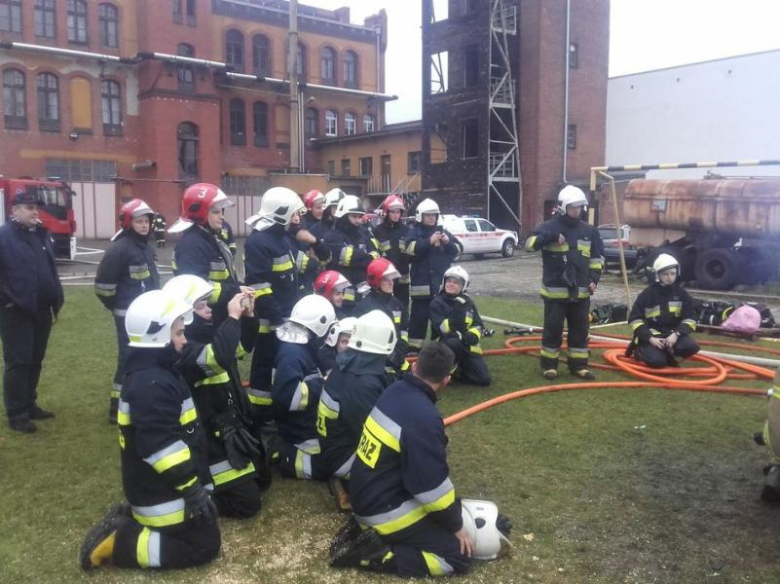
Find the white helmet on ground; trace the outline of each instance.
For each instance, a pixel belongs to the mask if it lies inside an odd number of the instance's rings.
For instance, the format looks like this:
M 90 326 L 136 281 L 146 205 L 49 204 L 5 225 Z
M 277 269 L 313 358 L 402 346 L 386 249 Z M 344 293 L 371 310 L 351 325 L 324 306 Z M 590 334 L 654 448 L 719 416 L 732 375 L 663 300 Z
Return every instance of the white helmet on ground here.
M 326 340 L 326 345 L 332 347 L 336 347 L 341 334 L 347 334 L 352 335 L 358 318 L 352 317 L 348 317 L 334 322 L 329 331 Z
M 325 196 L 324 208 L 326 208 L 337 205 L 347 195 L 342 190 L 338 188 L 334 188 L 327 192 Z
M 192 306 L 179 297 L 173 296 L 161 290 L 153 290 L 139 296 L 130 304 L 125 317 L 125 328 L 129 338 L 130 347 L 147 348 L 163 348 L 171 342 L 171 327 L 178 318 L 183 317 L 185 326 L 192 321 Z
M 362 204 L 357 196 L 353 195 L 345 195 L 339 202 L 336 210 L 334 214 L 334 218 L 341 218 L 348 214 L 356 214 L 365 215 L 365 211 Z
M 493 560 L 500 554 L 502 541 L 510 545 L 512 544 L 497 527 L 497 520 L 499 516 L 497 507 L 494 502 L 479 500 L 461 499 L 463 525 L 474 546 L 474 558 L 480 560 Z
M 676 269 L 675 280 L 679 272 L 679 264 L 675 257 L 670 254 L 660 253 L 653 263 L 652 269 L 656 276 L 656 280 L 660 282 L 660 273 L 669 269 Z
M 415 218 L 418 223 L 421 223 L 423 219 L 423 214 L 433 214 L 440 215 L 440 210 L 438 204 L 433 200 L 429 198 L 426 198 L 419 203 L 416 208 L 415 213 Z
M 558 193 L 558 204 L 565 214 L 569 206 L 582 206 L 587 210 L 588 202 L 586 196 L 583 190 L 573 185 L 567 185 Z
M 255 230 L 262 231 L 270 227 L 275 224 L 287 225 L 291 222 L 293 215 L 305 210 L 305 206 L 296 192 L 284 187 L 273 187 L 264 193 L 261 199 L 259 212 L 246 220 L 246 224 L 252 226 Z
M 446 270 L 442 280 L 441 289 L 443 289 L 447 279 L 450 278 L 459 278 L 462 282 L 462 293 L 466 292 L 468 288 L 470 280 L 468 273 L 464 268 L 458 265 L 455 265 Z
M 393 321 L 383 312 L 379 310 L 373 310 L 358 318 L 349 342 L 349 348 L 368 353 L 384 355 L 391 355 L 396 343 L 396 331 Z
M 214 290 L 214 287 L 212 283 L 194 275 L 188 274 L 184 274 L 175 277 L 170 280 L 163 286 L 162 290 L 170 295 L 183 300 L 192 307 L 197 301 L 210 297 Z
M 311 294 L 302 298 L 295 304 L 288 321 L 301 325 L 310 331 L 318 338 L 324 337 L 328 332 L 332 323 L 336 320 L 334 307 L 325 297 Z

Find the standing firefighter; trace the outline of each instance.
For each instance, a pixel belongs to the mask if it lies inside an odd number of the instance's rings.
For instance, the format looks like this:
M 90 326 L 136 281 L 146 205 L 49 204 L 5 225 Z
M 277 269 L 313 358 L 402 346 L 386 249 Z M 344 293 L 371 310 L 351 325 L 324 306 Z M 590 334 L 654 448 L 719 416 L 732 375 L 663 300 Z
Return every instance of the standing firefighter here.
M 764 468 L 765 478 L 764 486 L 761 493 L 761 498 L 770 503 L 780 503 L 780 369 L 774 377 L 772 387 L 769 391 L 767 419 L 763 429 L 763 433 L 758 433 L 753 436 L 757 444 L 766 446 L 771 462 Z
M 151 224 L 155 216 L 154 212 L 142 199 L 134 199 L 120 207 L 119 218 L 121 229 L 111 240 L 115 242 L 104 254 L 98 267 L 94 285 L 96 295 L 106 308 L 112 311 L 116 330 L 118 350 L 117 361 L 110 398 L 109 413 L 109 423 L 116 423 L 118 403 L 124 377 L 124 361 L 127 357 L 129 340 L 125 328 L 125 317 L 127 309 L 133 300 L 145 292 L 157 289 L 161 286 L 157 269 L 155 253 L 149 245 L 149 233 Z
M 544 327 L 541 354 L 541 364 L 544 377 L 549 380 L 556 379 L 564 325 L 564 320 L 568 325 L 568 365 L 571 372 L 581 379 L 591 380 L 596 378 L 588 368 L 588 349 L 590 296 L 595 292 L 603 266 L 603 248 L 598 230 L 581 219 L 582 212 L 587 209 L 587 200 L 583 190 L 570 185 L 563 188 L 558 195 L 558 212 L 554 218 L 538 226 L 524 246 L 527 251 L 542 250 L 543 280 L 540 293 L 544 301 Z
M 155 213 L 152 226 L 157 248 L 165 248 L 166 244 L 166 237 L 165 233 L 167 224 L 163 215 L 159 213 Z
M 394 286 L 393 294 L 401 303 L 407 312 L 409 308 L 409 285 L 410 281 L 409 270 L 409 256 L 404 253 L 404 239 L 408 234 L 410 228 L 404 221 L 404 215 L 406 211 L 406 207 L 402 198 L 396 195 L 389 195 L 380 206 L 383 221 L 374 228 L 375 237 L 379 243 L 380 253 L 394 264 L 400 275 Z
M 308 230 L 312 229 L 314 225 L 321 221 L 324 213 L 325 195 L 318 190 L 313 189 L 304 194 L 303 201 L 306 208 L 306 212 L 302 218 L 303 227 Z

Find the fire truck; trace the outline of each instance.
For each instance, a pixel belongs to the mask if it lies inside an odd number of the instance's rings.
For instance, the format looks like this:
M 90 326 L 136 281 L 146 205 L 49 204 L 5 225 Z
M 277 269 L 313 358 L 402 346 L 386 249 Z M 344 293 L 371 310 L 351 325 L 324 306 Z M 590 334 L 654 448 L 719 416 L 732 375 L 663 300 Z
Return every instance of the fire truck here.
M 11 200 L 16 193 L 23 192 L 33 192 L 41 203 L 39 207 L 39 218 L 44 226 L 49 230 L 54 242 L 55 257 L 62 259 L 74 259 L 76 254 L 76 226 L 72 201 L 74 194 L 67 183 L 58 179 L 34 179 L 30 178 L 12 179 L 3 178 L 0 174 L 0 199 L 2 203 L 0 207 L 0 224 L 11 218 Z

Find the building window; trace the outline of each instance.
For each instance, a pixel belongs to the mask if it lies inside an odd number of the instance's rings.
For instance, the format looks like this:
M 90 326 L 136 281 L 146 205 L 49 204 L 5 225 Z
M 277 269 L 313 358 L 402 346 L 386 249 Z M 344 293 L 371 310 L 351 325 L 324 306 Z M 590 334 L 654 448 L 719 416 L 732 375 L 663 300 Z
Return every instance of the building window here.
M 99 23 L 100 37 L 102 46 L 113 48 L 118 46 L 118 9 L 114 6 L 110 4 L 101 4 L 99 7 Z
M 195 88 L 195 79 L 193 66 L 188 64 L 177 64 L 177 75 L 179 90 L 186 92 L 193 92 Z M 185 43 L 181 43 L 177 45 L 177 55 L 191 58 L 195 56 L 194 48 L 190 45 Z
M 85 0 L 67 0 L 67 18 L 68 42 L 79 44 L 87 44 L 88 40 L 87 33 L 87 4 Z
M 349 159 L 342 159 L 341 162 L 342 176 L 348 177 L 351 176 L 351 160 Z
M 315 108 L 308 108 L 306 112 L 305 123 L 305 134 L 308 139 L 319 137 L 319 111 Z
M 191 26 L 196 25 L 196 0 L 185 0 L 187 24 Z
M 433 95 L 442 94 L 447 92 L 449 83 L 448 78 L 449 74 L 448 53 L 447 51 L 431 54 L 430 86 L 427 89 L 429 95 Z
M 116 136 L 121 136 L 123 132 L 121 104 L 121 88 L 118 82 L 109 80 L 101 81 L 102 116 L 103 122 L 103 130 L 105 135 Z
M 297 47 L 297 61 L 296 65 L 297 69 L 297 74 L 300 80 L 306 79 L 308 67 L 306 62 L 307 58 L 307 53 L 306 49 L 303 45 L 299 43 Z
M 330 159 L 327 163 L 327 174 L 330 176 L 335 176 L 335 161 Z
M 183 22 L 184 13 L 183 12 L 183 8 L 186 13 L 187 24 L 191 26 L 196 26 L 196 0 L 172 0 L 173 22 L 179 24 Z
M 56 13 L 55 0 L 36 0 L 34 14 L 35 32 L 36 36 L 50 38 L 55 38 L 56 34 Z
M 479 136 L 478 121 L 474 119 L 463 121 L 462 130 L 462 134 L 463 152 L 462 157 L 465 159 L 478 157 L 479 151 Z
M 335 111 L 331 110 L 327 110 L 325 116 L 326 127 L 325 130 L 325 135 L 328 137 L 338 136 L 338 115 Z
M 254 145 L 260 147 L 268 147 L 268 107 L 266 103 L 262 102 L 255 102 L 253 106 Z
M 4 119 L 6 128 L 11 129 L 22 129 L 26 130 L 28 126 L 26 114 L 26 102 L 25 79 L 24 73 L 15 69 L 8 69 L 3 72 L 3 93 Z
M 573 69 L 578 69 L 578 45 L 575 43 L 571 43 L 569 46 L 569 67 Z
M 270 44 L 268 37 L 261 35 L 254 35 L 252 38 L 252 46 L 253 68 L 255 75 L 266 76 L 271 75 Z
M 422 154 L 420 150 L 415 152 L 408 152 L 408 174 L 415 174 L 421 171 Z
M 55 75 L 48 73 L 42 73 L 37 76 L 37 89 L 39 126 L 41 131 L 49 131 L 60 132 L 59 94 L 59 84 L 58 79 Z
M 244 68 L 244 36 L 240 31 L 234 29 L 227 31 L 226 38 L 226 64 L 237 72 L 243 72 Z
M 246 145 L 246 119 L 245 104 L 243 100 L 239 99 L 232 99 L 229 104 L 230 126 L 230 141 L 231 145 L 243 146 Z
M 179 177 L 189 182 L 198 180 L 198 127 L 194 124 L 187 122 L 179 124 L 177 128 L 177 143 L 179 171 Z
M 21 33 L 21 0 L 0 0 L 0 31 Z
M 363 117 L 363 132 L 368 133 L 373 132 L 375 129 L 374 115 L 366 114 Z
M 344 56 L 344 86 L 350 88 L 358 88 L 358 58 L 356 53 L 352 51 L 347 51 Z
M 183 0 L 172 0 L 172 7 L 173 23 L 182 23 L 183 19 L 182 6 Z
M 373 170 L 373 157 L 364 157 L 359 159 L 359 168 L 360 176 L 365 177 L 372 176 Z
M 345 131 L 345 135 L 355 135 L 357 132 L 357 119 L 354 113 L 349 112 L 344 115 Z
M 479 54 L 477 45 L 472 45 L 464 48 L 464 87 L 474 87 L 477 85 L 479 76 Z
M 577 139 L 577 126 L 574 124 L 569 124 L 567 127 L 567 149 L 576 149 Z
M 335 73 L 336 59 L 336 54 L 335 50 L 329 47 L 324 47 L 321 52 L 321 80 L 323 84 L 330 85 L 336 85 Z

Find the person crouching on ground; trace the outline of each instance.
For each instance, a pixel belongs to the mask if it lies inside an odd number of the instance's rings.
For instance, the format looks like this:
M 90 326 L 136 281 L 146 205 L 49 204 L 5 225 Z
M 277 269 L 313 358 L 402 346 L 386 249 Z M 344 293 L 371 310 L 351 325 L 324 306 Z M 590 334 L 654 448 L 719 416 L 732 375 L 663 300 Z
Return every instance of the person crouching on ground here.
M 355 317 L 348 317 L 334 322 L 326 338 L 324 343 L 318 352 L 318 361 L 321 370 L 326 378 L 336 366 L 336 357 L 347 350 L 348 344 L 357 320 Z

